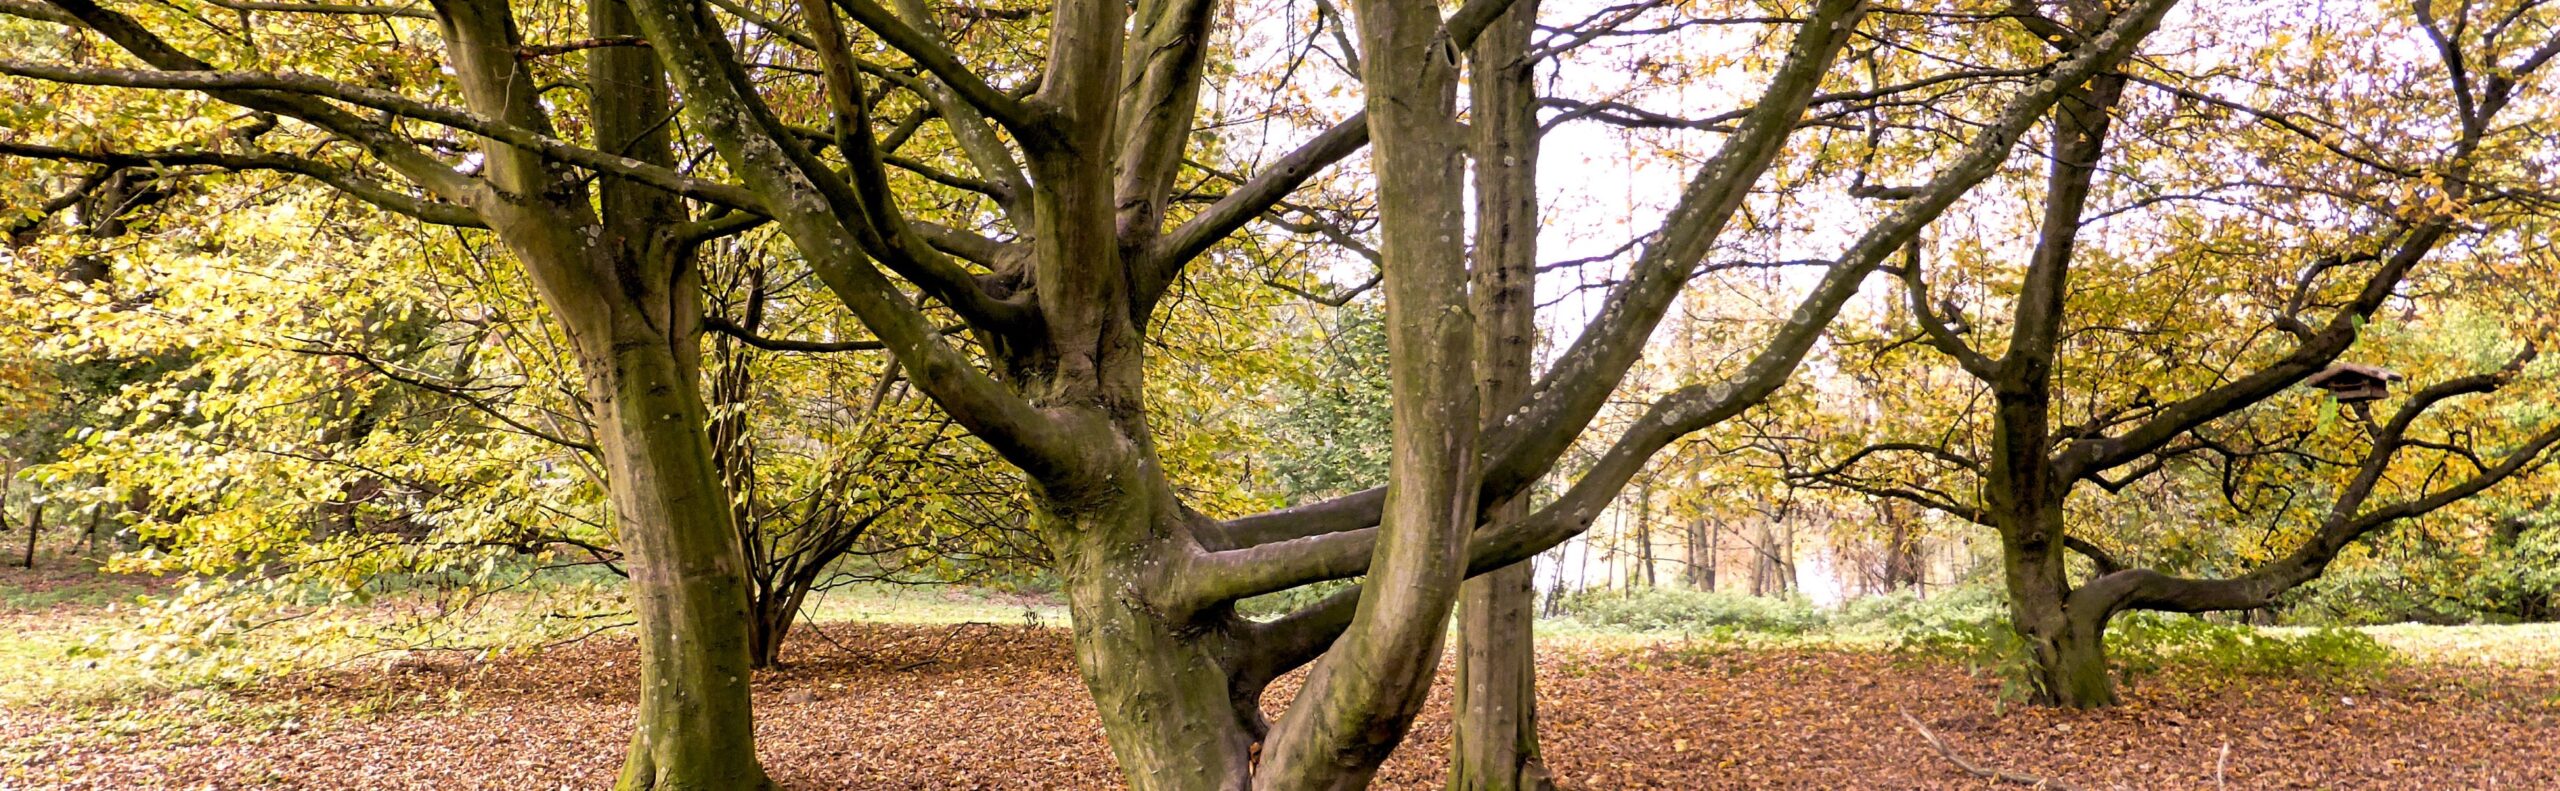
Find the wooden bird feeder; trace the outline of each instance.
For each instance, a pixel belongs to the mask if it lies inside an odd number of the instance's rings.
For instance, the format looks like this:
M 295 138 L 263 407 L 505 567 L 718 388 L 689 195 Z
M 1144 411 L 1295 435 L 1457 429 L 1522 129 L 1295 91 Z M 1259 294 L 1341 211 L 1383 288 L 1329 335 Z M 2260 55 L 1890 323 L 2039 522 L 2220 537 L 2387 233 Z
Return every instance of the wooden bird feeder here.
M 2303 381 L 2307 385 L 2327 390 L 2338 403 L 2352 404 L 2380 400 L 2388 395 L 2388 384 L 2405 379 L 2401 374 L 2378 367 L 2348 363 L 2336 363 Z

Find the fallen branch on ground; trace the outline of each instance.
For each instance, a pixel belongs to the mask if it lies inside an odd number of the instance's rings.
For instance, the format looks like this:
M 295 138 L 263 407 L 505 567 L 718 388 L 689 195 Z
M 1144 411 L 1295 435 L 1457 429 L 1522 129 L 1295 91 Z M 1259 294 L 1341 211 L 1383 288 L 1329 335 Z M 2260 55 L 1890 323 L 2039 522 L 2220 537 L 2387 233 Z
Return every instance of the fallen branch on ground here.
M 1983 778 L 2028 785 L 2035 788 L 2056 791 L 2077 791 L 2076 787 L 2060 781 L 2042 777 L 1977 765 L 1959 756 L 1946 742 L 1907 711 L 1897 705 L 1896 710 L 1926 741 L 1936 752 L 1962 771 Z

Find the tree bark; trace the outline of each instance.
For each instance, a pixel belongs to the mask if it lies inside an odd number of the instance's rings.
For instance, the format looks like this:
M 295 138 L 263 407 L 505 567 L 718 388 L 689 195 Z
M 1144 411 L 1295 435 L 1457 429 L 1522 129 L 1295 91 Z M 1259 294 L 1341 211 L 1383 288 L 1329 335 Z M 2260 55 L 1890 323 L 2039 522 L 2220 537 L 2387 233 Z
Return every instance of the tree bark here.
M 692 789 L 757 788 L 770 786 L 755 758 L 749 688 L 752 666 L 743 571 L 725 493 L 711 460 L 697 375 L 676 345 L 694 343 L 694 337 L 616 337 L 602 371 L 590 368 L 590 397 L 600 418 L 599 442 L 610 482 L 610 495 L 630 571 L 639 624 L 642 696 L 631 746 L 617 789 Z
M 600 177 L 590 193 L 532 151 L 484 140 L 488 181 L 514 198 L 489 202 L 481 208 L 489 226 L 519 259 L 575 349 L 596 426 L 597 454 L 607 474 L 607 496 L 629 571 L 640 652 L 640 702 L 618 789 L 751 789 L 771 786 L 755 756 L 749 691 L 752 669 L 744 569 L 728 499 L 710 441 L 702 389 L 700 278 L 691 246 L 674 235 L 685 216 L 675 194 L 629 180 Z M 436 5 L 454 74 L 473 109 L 530 130 L 549 131 L 549 115 L 524 87 L 537 83 L 518 55 L 523 44 L 508 4 L 491 0 L 439 0 Z M 617 47 L 588 52 L 588 119 L 598 148 L 640 163 L 673 163 L 668 87 L 655 57 L 648 49 Z M 621 0 L 596 0 L 586 6 L 591 34 L 606 39 L 641 33 Z
M 1273 732 L 1256 787 L 1296 789 L 1363 787 L 1402 738 L 1434 678 L 1452 605 L 1468 570 L 1468 538 L 1477 524 L 1482 471 L 1478 448 L 1480 417 L 1474 343 L 1477 326 L 1468 303 L 1462 193 L 1463 152 L 1455 117 L 1459 54 L 1446 36 L 1438 4 L 1427 0 L 1362 0 L 1356 3 L 1378 192 L 1383 278 L 1390 354 L 1392 434 L 1390 480 L 1368 572 L 1370 582 L 1342 636 L 1312 668 L 1301 693 Z
M 1489 24 L 1468 53 L 1477 229 L 1471 276 L 1481 418 L 1491 424 L 1529 391 L 1535 334 L 1535 282 L 1540 214 L 1536 180 L 1539 136 L 1533 62 L 1527 55 L 1538 9 L 1537 0 L 1513 0 L 1511 7 Z M 1466 581 L 1461 587 L 1450 788 L 1471 791 L 1507 791 L 1552 787 L 1541 761 L 1536 728 L 1534 562 L 1524 561 Z M 1500 526 L 1528 515 L 1524 498 L 1515 497 L 1491 506 L 1482 521 Z
M 1124 777 L 1138 790 L 1245 789 L 1252 780 L 1256 742 L 1266 730 L 1258 707 L 1266 678 L 1235 672 L 1236 625 L 1224 611 L 1196 623 L 1172 621 L 1133 592 L 1151 586 L 1145 575 L 1164 566 L 1161 543 L 1131 540 L 1139 536 L 1183 531 L 1185 515 L 1162 478 L 1130 465 L 1125 470 L 1139 485 L 1126 494 L 1074 502 L 1051 500 L 1039 504 L 1036 515 L 1042 534 L 1050 538 L 1071 611 L 1077 661 Z

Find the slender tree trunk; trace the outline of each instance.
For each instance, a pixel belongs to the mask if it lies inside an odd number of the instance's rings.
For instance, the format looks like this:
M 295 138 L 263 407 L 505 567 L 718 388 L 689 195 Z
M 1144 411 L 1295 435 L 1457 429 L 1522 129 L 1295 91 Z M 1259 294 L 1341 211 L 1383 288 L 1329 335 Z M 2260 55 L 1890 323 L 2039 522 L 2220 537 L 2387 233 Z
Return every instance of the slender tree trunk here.
M 1704 525 L 1707 535 L 1708 545 L 1702 590 L 1713 592 L 1717 590 L 1721 559 L 1721 538 L 1724 532 L 1724 527 L 1721 523 L 1709 522 Z
M 1477 229 L 1471 276 L 1472 304 L 1476 314 L 1477 372 L 1484 420 L 1492 421 L 1527 392 L 1531 376 L 1539 208 L 1536 180 L 1538 134 L 1533 60 L 1526 56 L 1537 13 L 1537 0 L 1517 0 L 1480 35 L 1469 55 Z M 1453 704 L 1455 715 L 1449 788 L 1476 791 L 1550 788 L 1536 734 L 1534 563 L 1525 561 L 1466 581 L 1460 590 L 1460 635 Z M 1527 516 L 1527 502 L 1516 498 L 1493 506 L 1485 522 L 1504 525 Z
M 1459 53 L 1451 51 L 1438 4 L 1427 0 L 1358 0 L 1357 10 L 1378 200 L 1390 359 L 1393 456 L 1366 589 L 1343 633 L 1309 671 L 1303 691 L 1273 731 L 1256 786 L 1283 789 L 1362 788 L 1403 737 L 1434 679 L 1450 612 L 1467 571 L 1467 543 L 1477 523 L 1482 474 L 1479 452 L 1480 398 L 1464 241 L 1463 152 L 1455 116 Z
M 25 548 L 22 563 L 23 567 L 33 569 L 35 565 L 38 539 L 44 527 L 45 513 L 47 504 L 40 490 L 29 497 L 30 510 Z
M 1535 601 L 1530 563 L 1525 562 L 1470 579 L 1459 608 L 1462 640 L 1458 660 L 1453 708 L 1456 717 L 1450 787 L 1456 789 L 1515 789 L 1552 787 L 1541 761 L 1536 729 L 1534 627 Z M 1515 642 L 1497 642 L 1496 636 L 1517 636 Z
M 1638 506 L 1635 529 L 1636 553 L 1638 573 L 1630 575 L 1630 589 L 1639 576 L 1646 588 L 1657 587 L 1652 528 L 1652 485 L 1649 479 L 1639 490 Z
M 13 458 L 4 467 L 0 467 L 0 534 L 5 534 L 9 528 L 9 520 L 7 509 L 9 491 L 14 484 L 18 464 Z
M 105 508 L 103 502 L 91 506 L 85 532 L 83 538 L 82 554 L 86 556 L 94 556 L 97 551 L 97 541 Z
M 1898 503 L 1888 501 L 1877 504 L 1879 517 L 1885 527 L 1881 548 L 1881 560 L 1878 577 L 1881 593 L 1918 586 L 1925 573 L 1925 561 L 1920 538 L 1911 515 Z

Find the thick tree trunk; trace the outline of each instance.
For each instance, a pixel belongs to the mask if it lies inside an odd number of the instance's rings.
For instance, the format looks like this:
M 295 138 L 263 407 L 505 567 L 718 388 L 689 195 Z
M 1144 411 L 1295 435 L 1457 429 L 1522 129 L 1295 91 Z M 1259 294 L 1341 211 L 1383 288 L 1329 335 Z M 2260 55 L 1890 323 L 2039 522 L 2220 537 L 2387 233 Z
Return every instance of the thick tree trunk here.
M 1478 521 L 1482 475 L 1478 445 L 1481 416 L 1473 312 L 1469 304 L 1462 197 L 1464 154 L 1454 116 L 1458 71 L 1437 3 L 1420 0 L 1360 0 L 1356 5 L 1364 58 L 1362 65 L 1378 188 L 1383 279 L 1390 357 L 1393 456 L 1365 590 L 1347 628 L 1310 670 L 1300 695 L 1273 730 L 1256 786 L 1288 789 L 1361 788 L 1402 739 L 1434 679 L 1449 616 L 1467 572 L 1467 543 Z
M 673 235 L 686 216 L 674 194 L 621 179 L 600 178 L 590 187 L 530 151 L 486 142 L 484 179 L 513 197 L 481 207 L 488 224 L 519 259 L 574 347 L 595 421 L 595 450 L 606 471 L 607 496 L 630 577 L 641 672 L 635 729 L 617 787 L 624 789 L 756 789 L 770 786 L 755 756 L 751 712 L 749 623 L 744 568 L 727 494 L 712 452 L 701 380 L 701 285 L 690 245 Z M 549 132 L 549 114 L 527 87 L 536 82 L 520 56 L 523 41 L 507 5 L 483 0 L 437 0 L 452 73 L 473 109 L 520 127 Z M 645 163 L 672 164 L 669 93 L 655 55 L 649 48 L 607 47 L 587 52 L 588 119 L 596 147 Z M 590 32 L 599 38 L 641 34 L 620 0 L 597 0 L 586 5 Z
M 1234 790 L 1249 787 L 1257 740 L 1264 730 L 1257 707 L 1260 688 L 1243 690 L 1251 699 L 1239 700 L 1230 661 L 1236 647 L 1225 611 L 1202 616 L 1206 623 L 1171 623 L 1137 593 L 1151 586 L 1147 576 L 1162 568 L 1166 543 L 1141 539 L 1182 530 L 1183 511 L 1152 464 L 1132 466 L 1114 479 L 1141 483 L 1077 503 L 1039 502 L 1036 516 L 1042 534 L 1051 542 L 1071 610 L 1076 657 L 1124 777 L 1136 791 Z
M 726 495 L 712 461 L 696 371 L 681 362 L 671 343 L 694 343 L 689 335 L 680 341 L 640 339 L 614 343 L 609 365 L 590 377 L 591 396 L 603 421 L 598 432 L 622 547 L 628 559 L 639 625 L 642 694 L 633 741 L 617 786 L 622 789 L 749 789 L 770 786 L 755 758 L 749 688 L 752 673 L 747 603 L 742 566 Z
M 2123 82 L 2119 77 L 2099 77 L 2066 91 L 2051 113 L 2055 129 L 2041 233 L 2020 284 L 2011 343 L 1993 378 L 1996 406 L 1985 505 L 2003 538 L 2004 569 L 2015 629 L 2026 642 L 2038 668 L 2036 699 L 2043 704 L 2076 707 L 2106 706 L 2114 702 L 2099 635 L 2104 619 L 2075 618 L 2068 608 L 2070 589 L 2065 573 L 2066 501 L 2075 482 L 2051 459 L 2056 445 L 2051 428 L 2055 359 L 2061 345 L 2071 262 L 2083 211 L 2104 146 L 2109 111 L 2120 94 Z
M 2116 702 L 2103 650 L 2102 632 L 2106 618 L 2074 610 L 2065 573 L 2063 508 L 2059 502 L 2049 502 L 2008 517 L 2002 526 L 2004 577 L 2009 596 L 2012 626 L 2024 641 L 2034 665 L 2032 699 L 2038 704 L 2079 708 L 2103 707 Z
M 2036 643 L 2040 687 L 2043 691 L 2038 703 L 2071 708 L 2096 708 L 2110 706 L 2117 702 L 2103 644 L 2103 626 L 2075 625 Z

